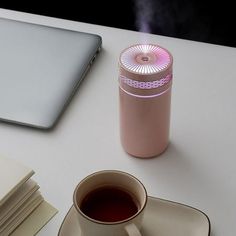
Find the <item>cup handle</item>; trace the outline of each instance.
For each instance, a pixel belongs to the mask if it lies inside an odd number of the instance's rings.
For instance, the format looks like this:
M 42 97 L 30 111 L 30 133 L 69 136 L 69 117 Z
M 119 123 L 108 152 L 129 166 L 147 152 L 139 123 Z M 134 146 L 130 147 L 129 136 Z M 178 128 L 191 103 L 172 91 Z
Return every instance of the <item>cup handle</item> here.
M 133 223 L 127 225 L 126 224 L 125 229 L 129 236 L 142 236 L 139 230 L 135 224 Z

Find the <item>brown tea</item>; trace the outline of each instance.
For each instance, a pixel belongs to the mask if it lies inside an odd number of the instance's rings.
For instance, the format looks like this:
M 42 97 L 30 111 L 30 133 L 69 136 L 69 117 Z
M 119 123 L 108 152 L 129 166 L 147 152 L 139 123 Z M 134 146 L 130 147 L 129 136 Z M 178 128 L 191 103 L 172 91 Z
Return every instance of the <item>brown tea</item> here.
M 83 213 L 93 219 L 105 222 L 112 222 L 121 221 L 126 219 L 132 216 L 138 212 L 138 207 L 136 202 L 134 198 L 126 191 L 120 188 L 107 186 L 105 187 L 101 187 L 90 192 L 83 200 L 80 207 Z

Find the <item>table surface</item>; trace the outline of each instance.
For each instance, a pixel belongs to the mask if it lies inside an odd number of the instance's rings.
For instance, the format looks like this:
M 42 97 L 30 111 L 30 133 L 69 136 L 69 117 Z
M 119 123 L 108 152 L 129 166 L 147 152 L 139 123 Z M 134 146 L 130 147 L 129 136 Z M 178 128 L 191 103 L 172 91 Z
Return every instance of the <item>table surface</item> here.
M 95 33 L 101 35 L 103 39 L 103 49 L 75 95 L 55 129 L 48 132 L 12 125 L 0 123 L 0 155 L 19 160 L 34 169 L 36 173 L 34 179 L 40 184 L 43 197 L 59 209 L 59 213 L 40 231 L 39 236 L 57 235 L 60 226 L 65 215 L 72 203 L 72 197 L 73 191 L 78 182 L 87 175 L 98 170 L 109 169 L 116 169 L 128 172 L 138 177 L 145 185 L 149 195 L 184 203 L 203 210 L 211 220 L 213 236 L 234 236 L 236 231 L 236 184 L 236 131 L 235 127 L 236 113 L 236 69 L 236 49 L 232 48 L 142 33 L 76 22 L 0 9 L 0 17 L 8 18 L 75 30 Z M 159 157 L 152 159 L 144 160 L 131 157 L 124 152 L 120 144 L 119 135 L 118 84 L 118 59 L 120 51 L 129 45 L 142 42 L 158 43 L 172 52 L 174 59 L 174 75 L 172 97 L 171 133 L 169 148 Z

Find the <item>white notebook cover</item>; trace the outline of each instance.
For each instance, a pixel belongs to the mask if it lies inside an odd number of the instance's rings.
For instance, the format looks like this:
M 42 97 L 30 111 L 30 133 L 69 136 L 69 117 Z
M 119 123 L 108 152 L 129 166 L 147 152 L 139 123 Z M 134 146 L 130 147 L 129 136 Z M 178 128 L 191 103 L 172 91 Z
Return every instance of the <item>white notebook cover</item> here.
M 6 200 L 22 185 L 34 174 L 34 172 L 31 168 L 27 167 L 20 163 L 14 160 L 2 157 L 0 157 L 0 208 Z

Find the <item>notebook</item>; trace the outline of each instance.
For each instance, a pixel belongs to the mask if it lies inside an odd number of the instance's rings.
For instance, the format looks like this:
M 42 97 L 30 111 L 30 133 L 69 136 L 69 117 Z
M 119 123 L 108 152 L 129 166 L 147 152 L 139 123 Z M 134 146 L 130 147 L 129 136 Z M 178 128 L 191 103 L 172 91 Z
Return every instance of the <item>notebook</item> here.
M 32 195 L 39 189 L 39 185 L 34 181 L 33 180 L 29 180 L 24 184 L 23 184 L 21 188 L 20 188 L 13 194 L 9 198 L 7 202 L 7 204 L 3 204 L 3 205 L 0 209 L 1 209 L 0 216 L 0 225 L 3 225 L 8 219 L 10 217 L 14 214 L 16 210 L 20 208 L 24 203 L 25 202 L 27 202 Z
M 2 121 L 44 129 L 52 128 L 56 123 L 78 87 L 95 58 L 101 47 L 102 40 L 100 36 L 92 34 L 50 27 L 0 18 L 0 83 L 0 121 Z
M 34 171 L 30 168 L 12 159 L 4 158 L 0 156 L 0 236 L 8 236 L 14 232 L 15 235 L 35 235 L 57 212 L 57 210 L 44 200 L 43 196 L 39 190 L 40 187 L 32 178 Z M 33 221 L 34 225 L 29 224 Z
M 19 163 L 16 161 L 11 159 L 0 157 L 0 208 L 8 198 L 18 189 L 34 174 L 34 171 L 28 167 L 24 166 L 23 164 Z

